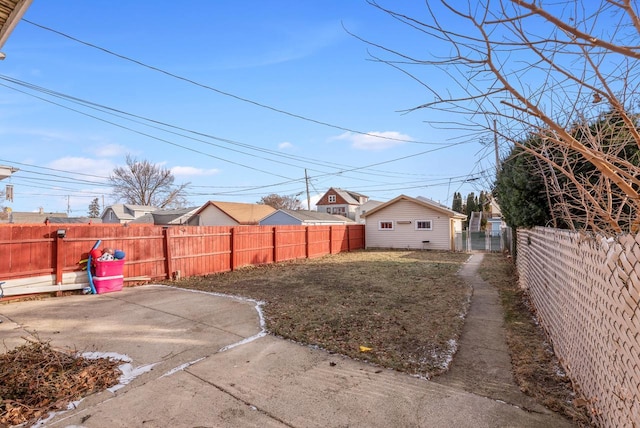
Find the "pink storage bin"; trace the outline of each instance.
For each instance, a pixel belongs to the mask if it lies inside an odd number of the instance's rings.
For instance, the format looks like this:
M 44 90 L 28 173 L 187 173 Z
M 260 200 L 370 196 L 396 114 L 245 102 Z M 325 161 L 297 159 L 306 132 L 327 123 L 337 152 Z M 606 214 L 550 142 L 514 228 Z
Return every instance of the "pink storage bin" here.
M 125 261 L 124 259 L 120 260 L 116 260 L 104 261 L 96 260 L 95 269 L 95 276 L 102 277 L 109 277 L 114 276 L 123 275 L 123 268 Z
M 122 290 L 123 284 L 123 275 L 116 275 L 118 276 L 100 277 L 93 277 L 94 284 L 97 294 L 102 294 L 110 292 L 118 291 Z

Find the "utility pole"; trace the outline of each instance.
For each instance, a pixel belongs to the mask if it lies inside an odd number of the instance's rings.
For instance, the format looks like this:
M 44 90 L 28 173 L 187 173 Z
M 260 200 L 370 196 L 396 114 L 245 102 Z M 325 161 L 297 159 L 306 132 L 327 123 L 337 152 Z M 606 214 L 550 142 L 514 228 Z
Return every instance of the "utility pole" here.
M 310 212 L 310 202 L 309 185 L 309 181 L 307 173 L 307 169 L 305 167 L 305 179 L 306 189 L 307 203 L 308 209 Z
M 71 210 L 70 209 L 70 195 L 67 195 L 67 214 L 69 215 Z

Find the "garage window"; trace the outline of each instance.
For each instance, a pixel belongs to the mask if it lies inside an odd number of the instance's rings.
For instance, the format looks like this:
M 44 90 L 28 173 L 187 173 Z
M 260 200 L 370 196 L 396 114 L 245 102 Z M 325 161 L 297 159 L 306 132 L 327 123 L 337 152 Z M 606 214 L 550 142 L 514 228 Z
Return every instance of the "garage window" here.
M 394 229 L 394 225 L 393 221 L 380 221 L 379 224 L 379 230 L 392 230 Z
M 432 230 L 432 221 L 430 220 L 416 220 L 415 222 L 415 226 L 416 230 Z

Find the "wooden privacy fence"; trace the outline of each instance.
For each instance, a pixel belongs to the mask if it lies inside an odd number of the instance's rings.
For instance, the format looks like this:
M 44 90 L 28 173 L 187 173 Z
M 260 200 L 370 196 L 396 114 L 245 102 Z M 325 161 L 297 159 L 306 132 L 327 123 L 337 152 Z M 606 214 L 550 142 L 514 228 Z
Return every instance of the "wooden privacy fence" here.
M 574 383 L 578 385 L 587 401 L 597 425 L 609 427 L 640 427 L 640 235 L 623 235 L 615 237 L 592 236 L 561 230 L 539 227 L 528 230 L 518 230 L 517 240 L 518 246 L 517 266 L 521 285 L 527 289 L 540 321 L 547 332 L 557 355 Z
M 101 240 L 101 248 L 123 249 L 125 255 L 124 278 L 147 277 L 154 279 L 195 276 L 230 271 L 243 266 L 264 264 L 304 258 L 311 258 L 364 248 L 364 225 L 314 226 L 176 226 L 167 227 L 142 225 L 57 225 L 0 225 L 0 282 L 4 282 L 4 296 L 77 289 L 87 286 L 87 274 L 82 269 L 82 263 L 97 240 Z

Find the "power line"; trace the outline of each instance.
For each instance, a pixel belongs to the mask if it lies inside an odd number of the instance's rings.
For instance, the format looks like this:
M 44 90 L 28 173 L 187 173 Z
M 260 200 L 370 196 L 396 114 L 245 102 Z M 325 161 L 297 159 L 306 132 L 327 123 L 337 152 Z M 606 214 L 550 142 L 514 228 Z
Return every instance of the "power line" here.
M 287 177 L 247 165 L 246 165 L 226 159 L 189 147 L 164 139 L 152 135 L 105 119 L 64 105 L 30 93 L 2 84 L 0 85 L 39 99 L 43 101 L 94 119 L 137 134 L 171 145 L 199 154 L 219 160 L 228 163 L 244 167 L 253 170 L 275 176 L 282 178 L 286 178 L 291 179 Z
M 17 165 L 25 166 L 43 169 L 52 171 L 61 172 L 78 175 L 98 178 L 107 179 L 108 177 L 101 176 L 90 174 L 83 173 L 64 170 L 57 169 L 53 168 L 38 166 L 30 164 L 22 163 L 15 161 L 8 160 L 4 159 L 0 159 L 0 162 L 9 163 Z M 22 168 L 20 171 L 24 171 Z
M 221 137 L 178 126 L 121 110 L 69 95 L 6 76 L 0 74 L 0 79 L 4 80 L 23 87 L 77 104 L 145 126 L 215 147 L 221 148 L 264 160 L 298 168 L 306 167 L 310 164 L 337 169 L 347 170 L 362 174 L 372 174 L 378 177 L 384 177 L 393 178 L 406 175 L 421 176 L 420 174 L 410 174 L 376 170 L 365 168 L 371 172 L 365 172 L 361 169 L 355 169 L 348 165 L 322 161 L 310 158 L 290 155 Z M 192 137 L 156 126 L 144 122 L 151 123 L 201 136 L 225 143 L 272 155 L 283 158 L 301 162 L 302 165 L 295 165 L 285 162 L 264 157 L 212 143 L 201 139 Z M 1 85 L 33 97 L 90 117 L 95 117 L 79 111 L 6 85 Z M 466 144 L 467 142 L 460 143 L 448 143 L 445 147 L 451 147 L 458 144 Z M 129 118 L 131 117 L 142 120 L 143 122 Z M 313 170 L 317 172 L 328 173 L 324 171 Z M 124 117 L 119 115 L 129 116 Z
M 115 52 L 97 45 L 77 38 L 65 33 L 23 18 L 23 21 L 34 26 L 61 36 L 76 42 L 124 60 L 188 83 L 217 93 L 234 99 L 298 119 L 328 127 L 371 137 L 387 140 L 417 144 L 430 145 L 445 145 L 448 143 L 442 143 L 426 142 L 381 136 L 376 134 L 356 130 L 322 121 L 298 114 L 290 112 L 262 103 L 221 90 L 216 88 L 176 74 L 148 64 L 141 61 Z
M 161 69 L 83 41 L 44 26 L 25 20 L 26 22 L 91 47 L 147 68 L 212 91 L 264 108 L 268 109 L 300 119 L 341 130 L 388 140 L 430 145 L 439 147 L 397 158 L 359 167 L 355 167 L 284 154 L 269 150 L 195 131 L 178 127 L 141 116 L 134 115 L 126 112 L 65 95 L 10 78 L 5 79 L 17 85 L 25 85 L 32 90 L 39 91 L 50 96 L 61 97 L 69 101 L 109 114 L 108 110 L 168 127 L 191 133 L 241 147 L 304 163 L 308 163 L 337 170 L 332 172 L 312 170 L 320 174 L 316 177 L 333 177 L 350 173 L 373 175 L 380 177 L 385 176 L 379 173 L 368 172 L 374 167 L 419 156 L 442 149 L 468 143 L 469 142 L 447 143 L 432 143 L 384 137 L 374 134 L 354 130 L 320 121 L 278 109 L 274 107 L 243 98 L 174 74 Z M 260 186 L 246 187 L 244 191 L 260 189 L 301 182 L 304 178 L 293 178 L 280 175 L 206 153 L 123 125 L 52 101 L 6 85 L 1 85 L 60 107 L 138 134 L 206 156 L 243 167 L 289 180 L 283 182 Z M 222 146 L 136 121 L 132 121 L 159 130 L 214 146 L 237 152 L 247 156 L 258 157 L 252 154 Z M 277 160 L 260 157 L 262 159 L 295 167 L 299 166 Z M 88 174 L 57 170 L 58 171 L 104 179 L 107 178 Z M 389 174 L 397 174 L 397 177 L 390 175 L 388 177 L 399 178 L 403 173 L 387 172 Z M 94 185 L 99 184 L 86 180 L 85 182 Z M 132 119 L 114 115 L 126 120 Z M 406 183 L 394 183 L 394 185 L 402 185 Z M 234 194 L 231 190 L 227 194 Z M 369 180 L 358 178 L 363 181 Z
M 141 135 L 200 154 L 243 167 L 287 179 L 288 181 L 284 183 L 278 183 L 265 186 L 258 186 L 258 188 L 272 187 L 292 182 L 301 182 L 304 178 L 299 178 L 295 179 L 277 174 L 216 156 L 164 139 L 155 136 L 85 112 L 64 105 L 47 99 L 12 87 L 7 85 L 0 84 L 0 85 L 28 95 L 57 106 Z M 357 167 L 335 164 L 331 166 L 333 164 L 320 164 L 334 168 L 340 167 L 343 168 L 333 172 L 329 172 L 314 170 L 316 172 L 320 173 L 319 177 L 341 175 L 341 174 L 357 172 L 361 173 L 366 170 L 370 170 L 372 167 L 407 159 L 462 144 L 466 144 L 469 142 L 458 142 L 417 153 L 368 165 Z M 123 114 L 133 116 L 169 127 L 177 128 L 172 125 L 128 113 L 88 101 L 62 94 L 5 76 L 0 75 L 0 79 L 7 80 L 13 83 L 28 87 L 33 90 L 46 93 L 46 94 L 70 100 L 75 103 L 83 105 L 90 104 L 88 107 L 108 114 L 112 113 L 101 111 L 98 107 Z M 242 144 L 253 149 L 267 151 L 266 149 L 257 148 L 243 143 L 239 143 L 184 128 L 178 128 L 190 132 L 227 142 Z M 219 147 L 226 148 L 221 146 L 156 127 L 151 125 L 152 128 L 178 135 L 201 142 Z M 235 151 L 251 156 L 255 157 L 257 156 L 240 151 L 229 149 Z M 380 178 L 381 174 L 366 173 Z M 289 166 L 299 167 L 288 163 L 283 163 Z M 252 191 L 257 187 L 251 187 Z M 265 159 L 263 156 L 259 159 Z M 127 120 L 131 119 L 123 118 Z

